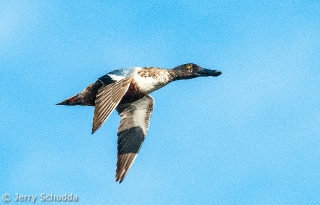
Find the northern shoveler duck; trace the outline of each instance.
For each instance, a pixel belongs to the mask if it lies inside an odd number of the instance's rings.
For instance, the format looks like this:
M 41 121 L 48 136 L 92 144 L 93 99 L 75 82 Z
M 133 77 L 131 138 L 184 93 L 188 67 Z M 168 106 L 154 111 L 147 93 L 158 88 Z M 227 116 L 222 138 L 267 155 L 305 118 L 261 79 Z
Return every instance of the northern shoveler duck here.
M 83 91 L 74 96 L 59 103 L 56 105 L 74 105 L 95 106 L 92 131 L 92 134 L 99 129 L 102 124 L 106 121 L 115 108 L 122 119 L 121 120 L 117 135 L 118 137 L 118 156 L 116 174 L 116 181 L 122 182 L 127 174 L 137 156 L 138 153 L 147 134 L 154 105 L 154 99 L 149 94 L 173 81 L 208 76 L 218 76 L 222 73 L 217 70 L 209 70 L 192 63 L 188 63 L 176 67 L 172 69 L 168 69 L 153 67 L 136 67 L 128 69 L 121 69 L 112 71 L 101 77 L 94 83 L 90 85 Z

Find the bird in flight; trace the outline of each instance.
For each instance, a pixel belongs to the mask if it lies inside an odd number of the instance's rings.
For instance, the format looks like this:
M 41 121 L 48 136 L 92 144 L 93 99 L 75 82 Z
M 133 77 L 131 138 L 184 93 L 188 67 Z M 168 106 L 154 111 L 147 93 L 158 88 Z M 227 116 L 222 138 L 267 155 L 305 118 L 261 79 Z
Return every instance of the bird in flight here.
M 149 94 L 154 91 L 163 87 L 169 83 L 178 80 L 188 79 L 200 77 L 213 76 L 215 77 L 221 75 L 221 71 L 215 70 L 205 69 L 194 63 L 188 63 L 176 67 L 172 69 L 167 69 L 155 67 L 137 67 L 120 69 L 112 71 L 101 77 L 94 83 L 79 93 L 55 105 L 65 105 L 72 106 L 74 105 L 95 106 L 92 130 L 92 134 L 100 128 L 110 115 L 115 108 L 122 119 L 121 120 L 117 135 L 118 137 L 118 150 L 116 176 L 116 181 L 122 182 L 130 169 L 140 149 L 149 129 L 150 120 L 154 106 L 154 99 Z

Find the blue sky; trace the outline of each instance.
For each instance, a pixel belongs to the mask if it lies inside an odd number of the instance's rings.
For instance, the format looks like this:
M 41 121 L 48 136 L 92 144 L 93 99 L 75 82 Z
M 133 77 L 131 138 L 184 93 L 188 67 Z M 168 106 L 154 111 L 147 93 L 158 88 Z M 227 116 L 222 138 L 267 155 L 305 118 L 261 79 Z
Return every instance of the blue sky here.
M 316 1 L 221 1 L 166 1 L 160 1 L 53 1 L 0 1 L 0 85 L 1 101 L 0 194 L 38 195 L 38 202 L 41 193 L 60 195 L 73 193 L 80 197 L 78 204 L 320 204 L 320 198 L 320 40 L 320 3 Z M 55 106 L 56 103 L 79 92 L 102 75 L 117 68 L 140 66 L 155 66 L 169 68 L 188 62 L 193 62 L 207 68 L 222 70 L 223 74 L 216 78 L 200 78 L 172 83 L 151 95 L 155 98 L 155 107 L 148 135 L 136 160 L 122 185 L 115 182 L 115 175 L 117 131 L 120 119 L 115 112 L 93 136 L 91 132 L 93 107 L 77 107 Z

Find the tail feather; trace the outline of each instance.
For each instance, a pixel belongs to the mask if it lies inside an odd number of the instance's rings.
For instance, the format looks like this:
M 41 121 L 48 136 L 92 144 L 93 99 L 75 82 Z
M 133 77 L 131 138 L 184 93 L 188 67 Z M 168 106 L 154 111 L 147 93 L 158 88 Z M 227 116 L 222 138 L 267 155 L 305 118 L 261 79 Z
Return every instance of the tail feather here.
M 70 106 L 79 105 L 85 105 L 83 99 L 83 95 L 80 93 L 67 99 L 61 102 L 56 104 L 57 105 L 66 105 Z
M 95 104 L 95 99 L 98 92 L 98 91 L 102 85 L 101 81 L 99 80 L 94 83 L 90 85 L 83 91 L 61 102 L 56 104 L 57 105 L 65 105 L 72 106 L 77 105 L 94 106 Z

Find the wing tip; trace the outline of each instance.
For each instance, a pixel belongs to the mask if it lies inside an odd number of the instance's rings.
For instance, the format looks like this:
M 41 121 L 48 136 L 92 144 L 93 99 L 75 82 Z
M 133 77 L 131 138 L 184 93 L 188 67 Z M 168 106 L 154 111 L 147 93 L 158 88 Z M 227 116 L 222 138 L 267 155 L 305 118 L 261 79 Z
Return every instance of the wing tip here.
M 116 182 L 119 182 L 120 185 L 124 179 L 124 177 L 116 177 Z
M 128 171 L 129 170 L 122 170 L 120 173 L 120 170 L 117 170 L 116 173 L 116 177 L 115 175 L 116 181 L 117 182 L 122 183 L 122 182 L 124 179 Z
M 124 179 L 126 176 L 129 170 L 124 169 L 120 169 L 118 167 L 116 171 L 116 175 L 115 179 L 116 177 L 116 182 L 117 182 L 121 183 Z
M 91 134 L 94 134 L 95 133 L 97 129 L 96 129 L 93 125 Z
M 96 121 L 95 117 L 92 125 L 92 133 L 90 134 L 93 134 L 100 128 L 103 123 L 97 123 L 97 119 Z

